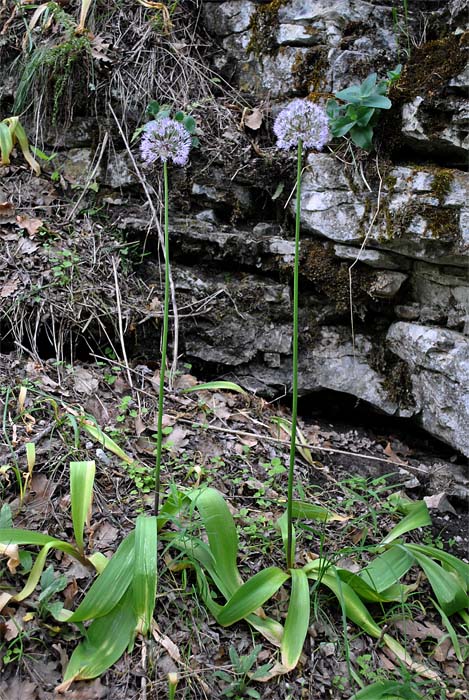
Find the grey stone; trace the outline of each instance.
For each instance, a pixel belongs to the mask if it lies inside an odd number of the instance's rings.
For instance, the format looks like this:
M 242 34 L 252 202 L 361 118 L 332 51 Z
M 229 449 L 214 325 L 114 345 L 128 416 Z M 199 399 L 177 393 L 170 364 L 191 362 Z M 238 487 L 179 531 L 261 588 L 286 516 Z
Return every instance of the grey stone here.
M 469 456 L 469 339 L 463 335 L 454 331 L 433 328 L 413 323 L 397 322 L 390 327 L 387 336 L 389 349 L 408 364 L 412 379 L 413 392 L 422 426 L 429 432 Z
M 56 163 L 60 166 L 61 173 L 65 180 L 73 184 L 82 186 L 86 185 L 93 170 L 94 155 L 94 151 L 88 148 L 73 148 L 58 156 Z M 103 169 L 99 166 L 94 176 L 94 180 L 100 182 Z
M 203 2 L 201 6 L 201 12 L 205 25 L 210 32 L 217 36 L 227 36 L 231 34 L 243 32 L 247 30 L 249 26 L 251 18 L 256 6 L 254 3 L 247 0 L 226 0 L 219 3 L 207 2 Z
M 138 183 L 138 179 L 132 171 L 132 166 L 131 161 L 126 151 L 121 152 L 113 152 L 108 160 L 106 172 L 104 179 L 104 184 L 112 188 L 117 189 L 123 187 L 127 187 Z
M 334 247 L 335 255 L 339 258 L 353 262 L 356 260 L 373 268 L 395 270 L 409 269 L 410 263 L 406 258 L 376 249 L 365 248 L 362 250 L 358 247 L 348 246 L 337 244 Z
M 402 285 L 408 277 L 408 275 L 394 271 L 384 270 L 376 273 L 375 278 L 370 286 L 368 293 L 373 297 L 390 299 L 394 297 L 399 291 Z

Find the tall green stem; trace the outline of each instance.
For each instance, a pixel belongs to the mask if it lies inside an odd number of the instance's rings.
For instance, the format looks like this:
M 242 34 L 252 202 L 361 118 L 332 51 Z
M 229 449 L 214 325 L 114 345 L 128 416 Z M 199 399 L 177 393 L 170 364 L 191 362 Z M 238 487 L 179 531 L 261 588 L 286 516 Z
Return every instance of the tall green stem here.
M 164 390 L 168 336 L 169 316 L 169 298 L 170 288 L 169 281 L 170 277 L 169 256 L 169 238 L 168 215 L 169 193 L 167 163 L 163 162 L 163 168 L 164 190 L 164 252 L 165 264 L 164 287 L 164 302 L 163 329 L 161 343 L 161 358 L 158 409 L 157 428 L 157 442 L 156 455 L 155 478 L 155 515 L 159 515 L 160 493 L 160 479 L 162 447 L 162 424 L 164 404 Z
M 287 568 L 292 568 L 294 559 L 293 544 L 292 506 L 294 473 L 296 446 L 297 413 L 298 393 L 298 308 L 299 286 L 299 263 L 300 241 L 300 219 L 301 197 L 302 146 L 302 140 L 299 138 L 297 152 L 296 210 L 295 237 L 294 277 L 293 282 L 293 337 L 292 396 L 292 409 L 290 457 L 288 480 L 287 521 Z

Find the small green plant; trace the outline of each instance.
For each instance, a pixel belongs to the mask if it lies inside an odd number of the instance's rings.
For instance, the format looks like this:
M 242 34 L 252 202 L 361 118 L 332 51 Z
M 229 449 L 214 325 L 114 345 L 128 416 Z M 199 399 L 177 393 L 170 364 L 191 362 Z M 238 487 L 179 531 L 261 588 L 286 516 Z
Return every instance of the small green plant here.
M 222 696 L 236 700 L 240 700 L 243 698 L 253 698 L 259 700 L 261 697 L 258 691 L 253 688 L 249 687 L 250 683 L 264 676 L 270 669 L 270 665 L 266 664 L 260 666 L 252 672 L 252 669 L 262 648 L 260 645 L 256 645 L 250 654 L 241 656 L 233 646 L 229 650 L 229 654 L 233 669 L 233 676 L 224 671 L 216 671 L 215 676 L 227 682 L 228 686 L 222 690 Z
M 1 165 L 10 165 L 10 157 L 17 143 L 18 144 L 25 159 L 28 163 L 33 171 L 38 176 L 42 170 L 30 151 L 28 139 L 26 133 L 17 115 L 3 119 L 0 123 L 0 143 Z
M 52 266 L 52 272 L 54 276 L 56 284 L 60 286 L 68 284 L 71 280 L 74 267 L 80 262 L 80 258 L 74 253 L 67 249 L 62 250 L 54 250 L 53 254 L 51 258 Z
M 40 579 L 40 584 L 41 592 L 37 599 L 39 617 L 45 618 L 49 614 L 55 617 L 59 614 L 63 607 L 63 603 L 59 600 L 54 602 L 52 600 L 56 593 L 63 591 L 66 587 L 68 583 L 66 576 L 62 574 L 56 576 L 51 564 L 43 572 Z
M 326 110 L 329 117 L 329 124 L 331 132 L 334 137 L 344 137 L 348 135 L 354 144 L 366 150 L 372 150 L 373 130 L 379 117 L 380 110 L 388 110 L 393 105 L 387 95 L 390 86 L 399 79 L 402 66 L 398 65 L 394 70 L 387 73 L 387 79 L 377 82 L 377 73 L 370 74 L 360 85 L 350 87 L 334 93 L 335 99 L 328 100 Z

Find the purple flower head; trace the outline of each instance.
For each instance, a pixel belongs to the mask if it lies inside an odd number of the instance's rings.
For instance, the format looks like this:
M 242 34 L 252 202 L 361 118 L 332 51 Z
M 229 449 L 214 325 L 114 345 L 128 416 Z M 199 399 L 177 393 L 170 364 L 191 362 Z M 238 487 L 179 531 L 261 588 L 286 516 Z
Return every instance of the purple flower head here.
M 304 147 L 321 151 L 329 139 L 328 118 L 323 108 L 308 100 L 296 99 L 280 112 L 275 120 L 273 129 L 277 139 L 277 147 L 286 150 L 296 146 L 301 138 Z
M 171 159 L 176 165 L 184 166 L 187 163 L 192 142 L 192 137 L 183 124 L 169 117 L 164 117 L 148 122 L 145 126 L 140 148 L 142 158 L 148 166 L 159 159 L 164 163 Z

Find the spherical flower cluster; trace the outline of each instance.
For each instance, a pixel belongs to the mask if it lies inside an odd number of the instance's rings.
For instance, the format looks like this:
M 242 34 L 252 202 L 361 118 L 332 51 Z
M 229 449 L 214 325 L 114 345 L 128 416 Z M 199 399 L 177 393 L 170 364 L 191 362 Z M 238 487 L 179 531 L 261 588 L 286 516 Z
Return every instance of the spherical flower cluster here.
M 140 148 L 142 158 L 148 166 L 158 160 L 164 163 L 171 159 L 176 165 L 184 166 L 187 163 L 192 142 L 192 138 L 190 134 L 182 123 L 169 117 L 164 117 L 148 122 L 145 126 Z
M 310 149 L 321 150 L 329 139 L 328 118 L 323 108 L 309 100 L 295 99 L 279 113 L 274 123 L 273 129 L 277 139 L 277 147 L 287 150 L 298 145 L 300 138 L 304 147 Z

